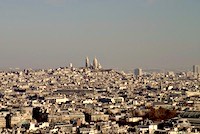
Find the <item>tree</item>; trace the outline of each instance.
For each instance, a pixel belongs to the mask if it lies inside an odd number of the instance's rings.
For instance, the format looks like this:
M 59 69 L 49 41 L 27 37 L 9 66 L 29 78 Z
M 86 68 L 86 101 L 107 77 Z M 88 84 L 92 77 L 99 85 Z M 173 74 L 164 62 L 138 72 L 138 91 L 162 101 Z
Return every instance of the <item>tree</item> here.
M 155 109 L 151 107 L 149 112 L 145 115 L 145 118 L 147 118 L 154 121 L 160 121 L 169 119 L 173 118 L 177 116 L 177 114 L 175 110 L 170 110 L 160 107 L 159 109 Z

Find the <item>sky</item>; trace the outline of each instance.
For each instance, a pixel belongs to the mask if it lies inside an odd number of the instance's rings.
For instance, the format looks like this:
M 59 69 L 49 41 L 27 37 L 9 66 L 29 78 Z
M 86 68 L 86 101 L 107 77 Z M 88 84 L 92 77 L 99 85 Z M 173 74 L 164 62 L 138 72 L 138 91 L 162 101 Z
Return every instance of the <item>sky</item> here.
M 68 66 L 70 62 L 76 67 L 84 66 L 85 58 L 87 55 L 92 61 L 95 56 L 104 68 L 110 68 L 126 70 L 131 70 L 135 68 L 152 69 L 180 69 L 191 68 L 195 64 L 200 64 L 200 0 L 0 0 L 0 68 L 16 67 L 23 68 L 54 68 Z

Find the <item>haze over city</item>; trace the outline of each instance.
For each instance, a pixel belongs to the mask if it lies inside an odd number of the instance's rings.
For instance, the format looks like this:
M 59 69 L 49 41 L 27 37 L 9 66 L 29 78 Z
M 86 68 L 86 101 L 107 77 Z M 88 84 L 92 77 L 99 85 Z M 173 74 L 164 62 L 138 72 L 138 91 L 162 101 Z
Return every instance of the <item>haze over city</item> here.
M 200 7 L 200 0 L 0 0 L 0 134 L 123 134 L 200 134 L 200 25 Z
M 0 62 L 1 60 L 0 68 L 16 67 L 23 68 L 53 68 L 61 66 L 68 66 L 71 61 L 75 67 L 84 66 L 84 60 L 86 56 L 92 58 L 96 56 L 101 63 L 106 68 L 116 68 L 128 70 L 138 67 L 146 69 L 156 68 L 185 69 L 191 68 L 192 65 L 199 64 L 200 51 L 200 21 L 199 12 L 200 0 L 195 0 L 191 1 L 187 0 L 167 0 L 163 1 L 157 0 L 108 0 L 104 1 L 100 0 L 46 0 L 5 0 L 0 2 Z

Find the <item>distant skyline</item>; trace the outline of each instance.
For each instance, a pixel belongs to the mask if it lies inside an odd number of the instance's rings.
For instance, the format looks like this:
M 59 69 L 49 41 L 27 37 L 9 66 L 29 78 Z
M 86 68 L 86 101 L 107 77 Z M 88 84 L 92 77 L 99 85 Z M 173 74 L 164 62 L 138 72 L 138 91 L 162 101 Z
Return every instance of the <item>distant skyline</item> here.
M 62 66 L 69 66 L 70 62 L 76 67 L 85 66 L 85 59 L 87 55 L 91 62 L 95 56 L 104 68 L 114 68 L 124 70 L 130 70 L 135 68 L 152 69 L 192 69 L 192 65 L 200 64 L 200 0 L 110 0 L 0 0 L 0 68 L 18 67 L 21 68 L 54 68 Z

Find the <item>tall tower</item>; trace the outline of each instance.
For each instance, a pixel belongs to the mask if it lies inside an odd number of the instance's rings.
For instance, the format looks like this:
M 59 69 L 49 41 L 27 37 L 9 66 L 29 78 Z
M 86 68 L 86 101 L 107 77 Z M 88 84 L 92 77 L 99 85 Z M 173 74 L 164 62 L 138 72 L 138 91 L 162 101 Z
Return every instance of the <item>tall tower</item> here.
M 93 69 L 98 69 L 98 62 L 96 58 L 96 56 L 93 61 Z
M 89 59 L 90 58 L 86 57 L 85 62 L 85 67 L 88 68 L 90 67 L 90 64 Z
M 200 65 L 193 65 L 193 74 L 196 75 L 200 74 Z
M 73 68 L 73 64 L 71 62 L 69 65 L 69 68 Z
M 141 76 L 142 74 L 142 69 L 138 68 L 134 70 L 135 77 L 136 76 Z

